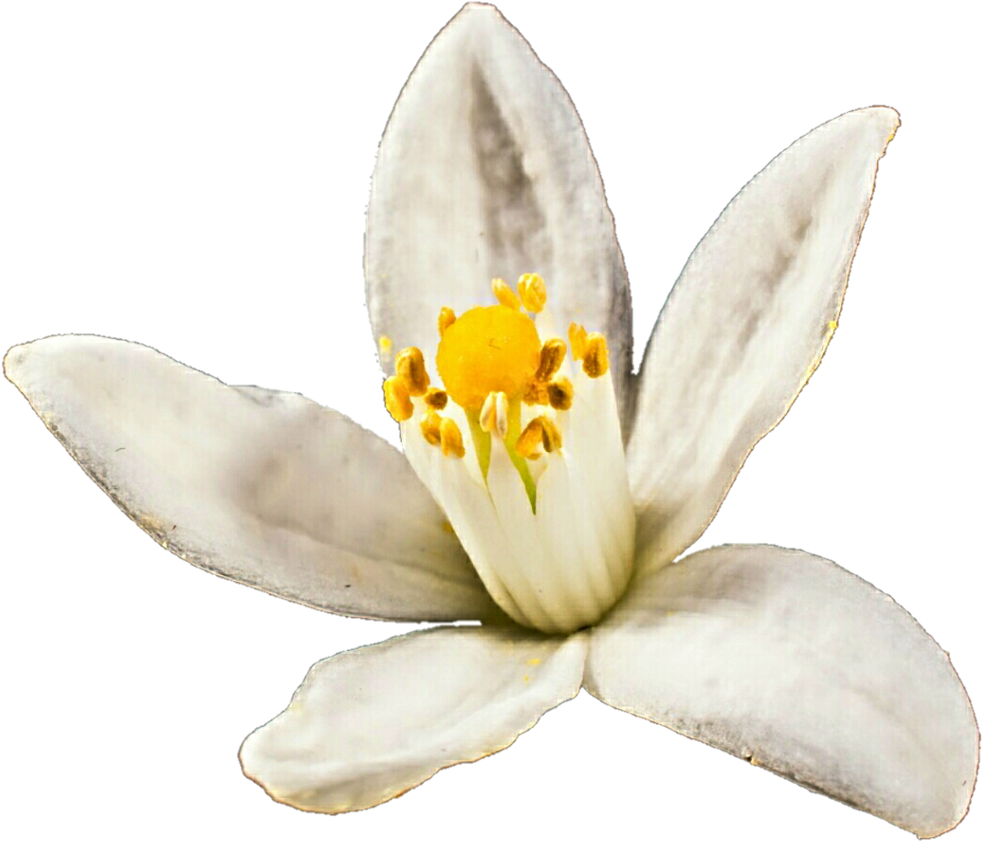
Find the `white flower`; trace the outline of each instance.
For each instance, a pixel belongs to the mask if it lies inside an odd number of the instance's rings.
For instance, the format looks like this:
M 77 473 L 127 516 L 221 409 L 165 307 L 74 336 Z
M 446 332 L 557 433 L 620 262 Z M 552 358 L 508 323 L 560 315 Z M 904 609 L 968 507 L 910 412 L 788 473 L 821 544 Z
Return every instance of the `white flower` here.
M 503 445 L 488 422 L 489 463 L 475 458 L 477 432 L 457 423 L 464 459 L 423 443 L 416 413 L 402 421 L 407 454 L 440 508 L 399 453 L 346 418 L 295 395 L 224 385 L 142 346 L 97 337 L 59 336 L 13 348 L 4 370 L 75 459 L 127 514 L 162 545 L 197 566 L 295 601 L 344 614 L 424 621 L 482 620 L 482 627 L 442 626 L 339 655 L 315 665 L 285 712 L 245 740 L 242 767 L 275 798 L 305 809 L 334 812 L 373 806 L 421 782 L 441 768 L 498 751 L 582 686 L 608 704 L 657 721 L 926 836 L 946 831 L 965 814 L 978 768 L 978 732 L 968 699 L 945 654 L 893 600 L 826 560 L 771 546 L 723 546 L 671 563 L 706 529 L 753 445 L 779 422 L 817 365 L 832 335 L 871 195 L 877 164 L 897 126 L 896 113 L 883 107 L 851 112 L 811 132 L 782 154 L 738 195 L 693 254 L 658 321 L 638 376 L 630 374 L 631 312 L 626 276 L 600 179 L 577 116 L 561 87 L 512 28 L 491 7 L 469 6 L 434 40 L 400 97 L 380 148 L 366 238 L 366 287 L 376 336 L 435 360 L 437 312 L 489 303 L 490 278 L 537 271 L 548 281 L 548 317 L 536 317 L 539 340 L 575 322 L 606 337 L 610 369 L 585 376 L 569 358 L 572 408 L 524 409 L 518 427 L 544 412 L 563 434 L 564 446 L 543 455 L 521 480 Z M 550 509 L 554 479 L 569 465 L 562 507 Z M 595 577 L 598 556 L 611 579 Z M 618 417 L 626 449 L 615 447 Z

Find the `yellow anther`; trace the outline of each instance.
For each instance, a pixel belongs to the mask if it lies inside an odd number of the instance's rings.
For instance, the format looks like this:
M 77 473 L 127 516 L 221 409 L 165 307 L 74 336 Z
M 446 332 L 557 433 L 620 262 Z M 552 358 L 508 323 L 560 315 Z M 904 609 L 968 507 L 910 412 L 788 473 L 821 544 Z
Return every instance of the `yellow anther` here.
M 388 364 L 392 357 L 392 350 L 393 344 L 391 339 L 388 335 L 384 335 L 379 336 L 378 343 L 380 361 L 384 364 Z
M 438 411 L 443 410 L 446 406 L 448 402 L 448 397 L 446 392 L 435 387 L 429 387 L 424 397 L 424 401 L 428 407 Z
M 430 380 L 425 368 L 425 364 L 421 350 L 416 347 L 408 347 L 398 354 L 395 361 L 396 373 L 405 383 L 410 395 L 416 397 L 424 395 L 429 387 Z
M 383 388 L 386 409 L 396 422 L 406 421 L 413 416 L 413 407 L 407 387 L 404 381 L 399 376 L 391 376 L 384 381 Z
M 475 307 L 465 312 L 445 330 L 437 351 L 436 365 L 445 388 L 452 400 L 465 409 L 480 410 L 488 394 L 501 391 L 511 399 L 521 399 L 538 368 L 541 344 L 533 322 L 528 316 L 502 305 L 486 307 Z
M 565 358 L 567 348 L 565 342 L 558 338 L 550 338 L 543 345 L 540 355 L 539 365 L 536 374 L 536 380 L 543 383 L 548 382 L 559 370 Z
M 582 364 L 584 372 L 591 378 L 600 377 L 608 371 L 609 365 L 608 351 L 606 340 L 602 334 L 594 332 L 587 335 L 585 343 Z
M 436 446 L 441 445 L 441 418 L 435 411 L 428 411 L 423 419 L 420 423 L 420 430 L 425 440 L 430 444 Z
M 515 449 L 518 454 L 527 459 L 534 460 L 540 457 L 543 452 L 551 453 L 562 447 L 561 433 L 551 419 L 543 415 L 534 418 L 528 423 L 516 442 Z
M 462 437 L 459 428 L 453 419 L 444 417 L 440 422 L 440 429 L 439 429 L 441 448 L 444 455 L 451 455 L 458 458 L 462 458 L 465 453 Z
M 447 328 L 455 322 L 456 316 L 453 310 L 449 307 L 443 306 L 440 311 L 438 318 L 438 328 L 440 337 L 442 338 Z
M 502 439 L 507 435 L 508 427 L 508 397 L 502 392 L 493 392 L 488 395 L 483 404 L 479 416 L 479 425 L 484 432 L 495 433 Z
M 500 278 L 495 278 L 492 282 L 492 290 L 499 303 L 512 309 L 518 311 L 521 307 L 521 302 L 518 297 L 506 282 Z
M 548 405 L 549 401 L 547 384 L 532 379 L 529 383 L 525 393 L 522 399 L 525 404 L 530 405 Z
M 546 304 L 546 289 L 544 280 L 538 274 L 528 273 L 520 277 L 517 284 L 518 294 L 525 309 L 531 313 L 539 313 Z
M 580 325 L 576 323 L 571 323 L 568 331 L 570 351 L 574 362 L 583 358 L 587 334 L 585 329 Z
M 551 407 L 560 411 L 567 411 L 571 408 L 573 396 L 573 386 L 569 379 L 565 377 L 558 377 L 547 385 L 548 402 Z

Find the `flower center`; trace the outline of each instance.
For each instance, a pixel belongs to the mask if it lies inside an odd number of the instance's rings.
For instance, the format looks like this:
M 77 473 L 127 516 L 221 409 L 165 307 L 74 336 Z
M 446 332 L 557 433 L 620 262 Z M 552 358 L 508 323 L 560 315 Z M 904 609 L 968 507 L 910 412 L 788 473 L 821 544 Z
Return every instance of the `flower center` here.
M 407 347 L 395 359 L 396 373 L 384 382 L 385 406 L 401 426 L 402 441 L 411 464 L 443 509 L 492 597 L 517 622 L 549 633 L 569 632 L 597 621 L 622 594 L 633 566 L 634 518 L 604 337 L 571 323 L 568 333 L 569 344 L 558 336 L 546 305 L 546 288 L 541 276 L 527 273 L 518 280 L 517 293 L 500 278 L 491 283 L 498 305 L 473 307 L 458 316 L 444 306 L 436 321 L 441 336 L 435 362 L 443 388 L 432 385 L 421 350 Z

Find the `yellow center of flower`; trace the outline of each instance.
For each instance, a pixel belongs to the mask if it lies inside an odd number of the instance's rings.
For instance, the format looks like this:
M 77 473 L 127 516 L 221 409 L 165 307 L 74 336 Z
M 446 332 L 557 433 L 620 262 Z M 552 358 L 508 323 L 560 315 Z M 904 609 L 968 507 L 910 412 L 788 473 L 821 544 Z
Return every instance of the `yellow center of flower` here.
M 528 316 L 508 306 L 496 305 L 467 310 L 445 329 L 436 354 L 436 366 L 445 389 L 453 401 L 465 409 L 480 410 L 490 393 L 499 392 L 504 394 L 511 400 L 520 400 L 535 377 L 540 361 L 542 345 L 533 322 Z

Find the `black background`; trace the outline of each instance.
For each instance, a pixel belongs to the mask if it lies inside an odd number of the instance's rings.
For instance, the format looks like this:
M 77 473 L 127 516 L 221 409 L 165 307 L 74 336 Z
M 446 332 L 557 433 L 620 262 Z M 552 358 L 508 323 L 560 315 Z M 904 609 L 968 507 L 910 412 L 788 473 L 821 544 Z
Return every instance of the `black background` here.
M 11 344 L 51 333 L 92 332 L 140 340 L 224 380 L 301 391 L 393 439 L 396 429 L 381 409 L 374 349 L 363 313 L 360 242 L 371 167 L 387 114 L 416 58 L 455 7 L 431 9 L 349 10 L 343 18 L 262 15 L 224 19 L 61 20 L 53 33 L 30 29 L 37 48 L 19 83 L 18 168 L 25 181 L 13 237 L 26 259 L 6 289 L 1 344 Z M 638 359 L 662 301 L 690 251 L 732 195 L 779 150 L 815 125 L 843 111 L 877 102 L 897 106 L 905 123 L 885 159 L 837 334 L 822 366 L 779 429 L 757 447 L 712 526 L 696 546 L 733 541 L 769 541 L 831 557 L 883 589 L 913 613 L 953 658 L 970 691 L 982 678 L 966 662 L 978 636 L 963 619 L 974 606 L 969 559 L 958 547 L 958 506 L 949 485 L 951 436 L 940 373 L 950 359 L 920 260 L 935 246 L 923 233 L 932 209 L 917 199 L 938 125 L 871 34 L 806 47 L 793 38 L 783 46 L 703 22 L 681 30 L 609 10 L 578 18 L 546 5 L 504 10 L 566 85 L 585 123 L 605 181 L 634 290 Z M 321 836 L 324 823 L 275 804 L 239 774 L 235 753 L 244 735 L 280 711 L 312 662 L 335 651 L 381 640 L 404 628 L 322 615 L 203 574 L 162 551 L 128 522 L 58 447 L 12 387 L 3 397 L 8 506 L 8 597 L 28 609 L 11 654 L 8 684 L 29 725 L 22 757 L 38 790 L 52 790 L 74 814 L 112 823 L 135 807 L 151 817 L 233 830 L 258 827 Z M 596 818 L 610 831 L 639 822 L 643 832 L 785 835 L 804 826 L 826 837 L 898 838 L 899 831 L 582 695 L 548 715 L 508 751 L 471 766 L 448 770 L 396 803 L 341 821 L 353 833 L 389 825 L 467 833 L 478 827 L 564 827 Z

